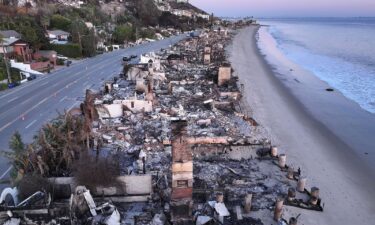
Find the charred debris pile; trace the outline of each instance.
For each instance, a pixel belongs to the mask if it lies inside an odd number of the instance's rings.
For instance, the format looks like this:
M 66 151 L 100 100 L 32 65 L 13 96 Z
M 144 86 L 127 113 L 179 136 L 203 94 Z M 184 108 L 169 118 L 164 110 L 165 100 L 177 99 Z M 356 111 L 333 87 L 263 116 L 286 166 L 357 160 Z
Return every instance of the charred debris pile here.
M 62 129 L 61 121 L 51 127 L 52 134 L 42 136 L 39 143 L 44 147 L 28 151 L 34 165 L 23 171 L 48 177 L 46 186 L 19 200 L 19 188 L 8 188 L 2 192 L 0 217 L 9 224 L 154 224 L 269 224 L 276 220 L 278 224 L 297 224 L 298 216 L 287 216 L 282 214 L 284 205 L 323 211 L 318 187 L 307 189 L 306 178 L 301 175 L 301 169 L 286 165 L 286 154 L 278 154 L 277 150 L 263 134 L 255 120 L 250 117 L 242 104 L 241 86 L 230 64 L 226 61 L 225 48 L 231 41 L 233 30 L 219 29 L 203 32 L 198 36 L 189 38 L 167 49 L 141 56 L 138 64 L 123 64 L 123 73 L 104 84 L 102 91 L 87 90 L 85 99 L 80 108 L 71 110 L 60 121 L 69 120 Z M 73 144 L 64 145 L 65 151 L 60 150 L 59 142 L 54 148 L 46 139 L 56 136 Z M 49 163 L 59 163 L 61 172 L 56 172 Z M 67 158 L 59 162 L 57 154 L 61 154 Z M 57 149 L 54 153 L 49 149 Z

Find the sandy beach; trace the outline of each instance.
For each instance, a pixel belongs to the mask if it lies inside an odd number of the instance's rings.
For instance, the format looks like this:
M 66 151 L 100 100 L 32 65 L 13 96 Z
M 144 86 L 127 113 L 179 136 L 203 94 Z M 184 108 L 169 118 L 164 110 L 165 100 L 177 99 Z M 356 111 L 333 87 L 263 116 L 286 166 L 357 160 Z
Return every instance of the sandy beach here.
M 252 26 L 242 30 L 235 36 L 232 46 L 228 48 L 231 63 L 240 83 L 244 84 L 244 100 L 251 115 L 260 124 L 261 128 L 278 148 L 280 153 L 287 153 L 287 163 L 302 169 L 302 174 L 308 178 L 307 188 L 314 186 L 320 187 L 322 200 L 325 205 L 324 212 L 317 212 L 287 207 L 284 214 L 286 218 L 301 214 L 299 224 L 338 224 L 342 225 L 349 224 L 367 225 L 374 224 L 375 218 L 375 188 L 374 173 L 363 163 L 362 159 L 349 146 L 313 117 L 306 106 L 301 103 L 301 99 L 297 99 L 290 89 L 274 73 L 271 67 L 260 53 L 256 43 L 257 26 Z

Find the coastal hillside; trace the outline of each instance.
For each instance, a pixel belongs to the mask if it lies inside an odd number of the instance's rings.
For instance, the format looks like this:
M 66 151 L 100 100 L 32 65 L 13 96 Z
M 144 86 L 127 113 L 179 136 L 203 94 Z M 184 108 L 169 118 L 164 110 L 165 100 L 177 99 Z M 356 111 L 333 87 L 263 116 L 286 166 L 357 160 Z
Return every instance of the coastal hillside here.
M 27 45 L 27 55 L 14 54 L 8 57 L 19 62 L 39 62 L 35 66 L 40 71 L 49 71 L 50 67 L 46 67 L 48 59 L 52 54 L 51 52 L 43 52 L 44 56 L 40 57 L 39 51 L 55 51 L 64 57 L 72 58 L 91 57 L 119 46 L 123 47 L 153 40 L 159 40 L 182 32 L 210 26 L 209 14 L 188 3 L 178 3 L 174 1 L 134 0 L 113 0 L 101 1 L 93 0 L 81 1 L 59 0 L 34 0 L 30 1 L 20 0 L 5 0 L 0 2 L 0 38 L 5 39 L 1 42 L 12 44 L 21 41 Z M 0 59 L 0 81 L 6 79 L 6 68 L 4 60 Z M 61 60 L 54 59 L 52 65 L 63 64 Z M 14 80 L 19 80 L 18 72 L 14 72 Z M 33 57 L 36 52 L 39 57 Z M 16 34 L 11 37 L 7 34 Z
M 174 1 L 144 0 L 113 0 L 101 1 L 93 0 L 81 1 L 59 0 L 34 0 L 30 1 L 20 0 L 5 0 L 0 2 L 0 30 L 14 30 L 22 35 L 22 38 L 29 42 L 35 50 L 47 45 L 47 41 L 44 37 L 47 30 L 52 30 L 56 29 L 70 33 L 73 43 L 79 44 L 79 36 L 89 36 L 91 28 L 95 29 L 95 42 L 106 42 L 120 44 L 131 41 L 135 41 L 140 38 L 149 38 L 153 39 L 157 38 L 156 33 L 160 33 L 163 36 L 168 36 L 172 33 L 164 32 L 163 28 L 171 28 L 180 31 L 192 30 L 198 27 L 204 27 L 208 25 L 209 15 L 196 7 L 188 3 Z M 85 56 L 89 56 L 93 53 L 89 51 Z

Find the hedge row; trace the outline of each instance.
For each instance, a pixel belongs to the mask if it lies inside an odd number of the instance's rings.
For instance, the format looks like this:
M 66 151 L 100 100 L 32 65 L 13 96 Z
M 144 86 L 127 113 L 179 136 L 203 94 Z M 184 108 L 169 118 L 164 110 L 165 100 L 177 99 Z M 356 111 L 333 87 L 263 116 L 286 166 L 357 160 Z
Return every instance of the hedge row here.
M 63 55 L 70 58 L 77 58 L 82 57 L 82 53 L 79 45 L 77 44 L 50 44 L 49 49 L 54 50 L 59 54 Z

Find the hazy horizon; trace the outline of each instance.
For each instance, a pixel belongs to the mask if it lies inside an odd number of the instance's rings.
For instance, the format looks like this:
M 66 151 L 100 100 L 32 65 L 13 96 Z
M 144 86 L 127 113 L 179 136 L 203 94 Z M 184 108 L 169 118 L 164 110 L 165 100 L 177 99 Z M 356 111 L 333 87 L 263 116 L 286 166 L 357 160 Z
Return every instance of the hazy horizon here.
M 375 17 L 375 0 L 347 0 L 343 1 L 333 0 L 329 1 L 325 0 L 307 0 L 303 1 L 297 0 L 263 0 L 260 2 L 256 0 L 190 0 L 190 3 L 204 10 L 208 13 L 213 13 L 218 16 L 244 16 L 267 17 L 327 17 Z

